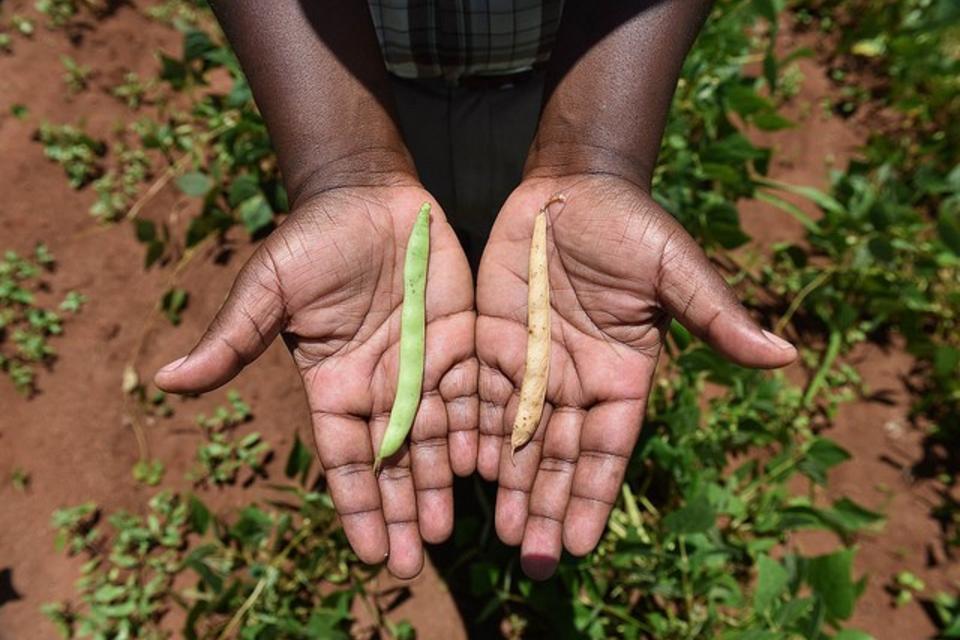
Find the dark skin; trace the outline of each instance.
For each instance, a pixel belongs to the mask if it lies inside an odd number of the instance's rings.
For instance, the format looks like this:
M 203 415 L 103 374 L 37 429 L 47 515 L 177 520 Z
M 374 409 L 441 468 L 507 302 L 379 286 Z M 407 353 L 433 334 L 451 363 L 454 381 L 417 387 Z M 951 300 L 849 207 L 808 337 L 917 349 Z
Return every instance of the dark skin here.
M 282 333 L 302 378 L 312 416 L 318 455 L 347 536 L 360 559 L 371 564 L 387 560 L 388 569 L 399 577 L 415 577 L 423 565 L 422 541 L 438 542 L 448 537 L 453 527 L 452 476 L 472 474 L 476 464 L 477 414 L 473 284 L 467 260 L 439 205 L 420 184 L 391 114 L 385 71 L 365 4 L 341 2 L 335 23 L 304 12 L 297 0 L 226 0 L 213 6 L 241 61 L 271 133 L 291 201 L 291 214 L 259 247 L 241 271 L 222 309 L 187 358 L 157 373 L 157 386 L 178 393 L 205 391 L 226 383 Z M 404 258 L 408 234 L 421 203 L 432 202 L 431 261 L 427 286 L 426 368 L 421 405 L 407 445 L 374 475 L 374 446 L 382 437 L 395 392 Z
M 731 360 L 743 365 L 768 368 L 786 365 L 796 357 L 795 348 L 761 329 L 750 317 L 693 240 L 650 196 L 650 178 L 680 65 L 709 7 L 699 0 L 568 2 L 551 62 L 542 116 L 521 183 L 502 207 L 481 261 L 474 301 L 470 270 L 451 228 L 434 201 L 427 297 L 427 335 L 424 395 L 409 442 L 377 477 L 372 469 L 374 447 L 380 441 L 395 389 L 404 245 L 420 202 L 433 200 L 418 181 L 395 124 L 381 58 L 364 2 L 339 2 L 335 21 L 305 12 L 295 0 L 214 2 L 215 10 L 242 63 L 272 135 L 293 205 L 291 215 L 262 245 L 243 269 L 223 308 L 187 359 L 157 373 L 157 385 L 173 392 L 199 392 L 224 384 L 282 333 L 305 383 L 320 458 L 348 538 L 362 561 L 382 561 L 398 577 L 416 576 L 423 563 L 422 541 L 439 542 L 451 533 L 453 518 L 451 477 L 474 472 L 499 483 L 495 525 L 503 542 L 521 545 L 522 568 L 535 579 L 552 575 L 563 548 L 576 555 L 589 553 L 600 539 L 639 431 L 665 329 L 672 316 Z M 552 315 L 551 367 L 544 416 L 532 442 L 509 458 L 509 435 L 523 373 L 527 255 L 534 214 L 556 192 L 568 198 L 549 209 L 548 243 Z

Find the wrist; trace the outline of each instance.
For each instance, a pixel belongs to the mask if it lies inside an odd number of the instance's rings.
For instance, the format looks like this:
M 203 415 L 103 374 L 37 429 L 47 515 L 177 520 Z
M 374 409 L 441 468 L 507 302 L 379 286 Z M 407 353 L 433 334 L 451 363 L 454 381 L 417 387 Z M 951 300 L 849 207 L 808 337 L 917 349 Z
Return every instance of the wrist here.
M 320 158 L 310 166 L 300 168 L 286 181 L 292 208 L 323 192 L 348 187 L 420 186 L 412 158 L 403 146 L 372 144 L 331 153 L 328 146 L 324 158 Z
M 524 179 L 554 178 L 576 175 L 607 175 L 622 179 L 633 184 L 645 192 L 649 192 L 654 163 L 628 150 L 594 142 L 566 139 L 544 139 L 538 133 L 527 156 L 523 173 Z

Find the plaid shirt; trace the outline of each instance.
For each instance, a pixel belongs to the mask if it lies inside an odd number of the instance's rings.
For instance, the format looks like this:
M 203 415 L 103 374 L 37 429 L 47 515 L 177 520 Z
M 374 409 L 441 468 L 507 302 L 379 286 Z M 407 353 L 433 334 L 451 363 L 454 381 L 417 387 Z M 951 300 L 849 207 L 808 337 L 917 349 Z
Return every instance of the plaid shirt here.
M 388 70 L 399 76 L 409 78 L 444 78 L 453 83 L 463 76 L 480 75 L 499 75 L 525 71 L 548 59 L 556 36 L 563 0 L 367 0 Z

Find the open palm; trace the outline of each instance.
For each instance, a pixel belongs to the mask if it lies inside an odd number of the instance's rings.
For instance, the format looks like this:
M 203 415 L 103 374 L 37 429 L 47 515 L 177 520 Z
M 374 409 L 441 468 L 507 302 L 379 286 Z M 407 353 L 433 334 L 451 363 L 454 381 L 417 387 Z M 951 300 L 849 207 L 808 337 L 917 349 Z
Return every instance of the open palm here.
M 330 492 L 351 545 L 361 559 L 372 564 L 388 558 L 387 567 L 400 578 L 417 575 L 423 563 L 422 539 L 435 543 L 447 538 L 453 527 L 452 472 L 465 475 L 473 472 L 476 456 L 476 362 L 474 358 L 474 314 L 471 276 L 465 255 L 437 203 L 419 186 L 338 189 L 320 194 L 301 206 L 261 245 L 241 271 L 228 298 L 205 334 L 188 356 L 165 367 L 155 378 L 159 387 L 174 392 L 200 392 L 222 385 L 258 356 L 282 332 L 303 380 L 311 411 L 316 442 Z M 425 369 L 422 400 L 408 445 L 387 461 L 379 475 L 373 473 L 374 453 L 382 438 L 395 394 L 405 247 L 419 207 L 425 200 L 433 203 L 430 232 L 431 250 L 426 291 L 427 319 Z
M 483 478 L 499 481 L 495 526 L 503 542 L 522 545 L 521 560 L 526 573 L 538 579 L 552 575 L 563 547 L 577 556 L 590 552 L 599 541 L 620 488 L 639 431 L 664 332 L 672 316 L 729 358 L 745 366 L 774 367 L 789 363 L 797 354 L 792 346 L 759 329 L 689 235 L 639 187 L 611 175 L 530 179 L 517 188 L 502 208 L 482 258 L 477 285 L 477 353 L 479 357 L 480 435 L 477 467 Z M 510 435 L 525 364 L 528 252 L 535 213 L 556 193 L 564 194 L 567 202 L 552 204 L 547 212 L 552 344 L 545 410 L 534 439 L 510 458 Z

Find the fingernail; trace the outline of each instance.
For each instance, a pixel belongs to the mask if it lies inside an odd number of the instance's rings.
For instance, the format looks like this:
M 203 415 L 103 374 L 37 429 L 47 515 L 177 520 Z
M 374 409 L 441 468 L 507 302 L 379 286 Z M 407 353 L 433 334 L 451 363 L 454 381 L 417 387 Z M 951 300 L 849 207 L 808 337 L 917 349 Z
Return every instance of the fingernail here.
M 767 338 L 768 341 L 779 348 L 784 350 L 793 349 L 794 347 L 791 343 L 784 339 L 767 330 L 762 330 L 763 335 Z
M 169 363 L 160 369 L 160 373 L 168 373 L 172 372 L 181 366 L 188 356 L 184 356 Z

